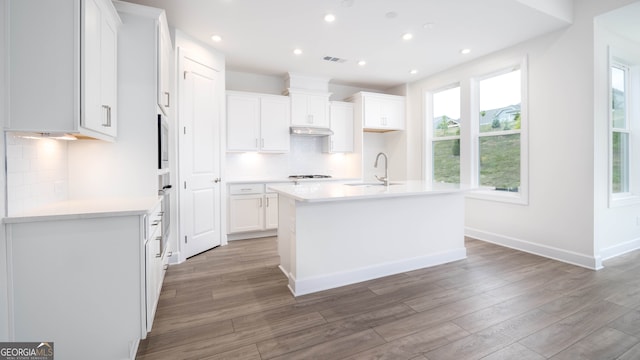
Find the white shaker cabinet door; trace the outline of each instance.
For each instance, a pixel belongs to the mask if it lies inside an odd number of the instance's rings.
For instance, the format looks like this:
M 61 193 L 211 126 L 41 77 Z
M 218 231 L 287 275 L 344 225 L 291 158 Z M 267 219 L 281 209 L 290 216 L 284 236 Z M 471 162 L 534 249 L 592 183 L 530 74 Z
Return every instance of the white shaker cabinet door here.
M 289 99 L 286 97 L 262 97 L 260 114 L 261 122 L 261 134 L 260 147 L 262 152 L 288 152 L 290 147 L 290 139 L 289 134 L 290 118 Z
M 258 231 L 264 229 L 264 203 L 263 194 L 256 194 L 252 195 L 243 195 L 231 196 L 229 200 L 229 227 L 228 232 L 230 233 L 250 231 Z
M 259 126 L 260 116 L 260 101 L 258 97 L 241 95 L 227 95 L 227 150 L 232 151 L 257 151 L 259 147 L 260 137 L 260 130 Z

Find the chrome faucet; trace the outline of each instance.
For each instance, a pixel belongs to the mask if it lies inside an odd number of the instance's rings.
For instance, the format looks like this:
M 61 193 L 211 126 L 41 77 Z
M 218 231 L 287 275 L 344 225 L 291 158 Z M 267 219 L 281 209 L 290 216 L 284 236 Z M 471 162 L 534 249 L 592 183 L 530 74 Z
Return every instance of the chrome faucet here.
M 388 160 L 387 155 L 383 152 L 381 152 L 377 154 L 374 166 L 376 169 L 378 166 L 378 162 L 381 155 L 384 156 L 385 162 L 385 172 L 384 177 L 380 177 L 376 174 L 375 176 L 377 180 L 382 181 L 385 186 L 388 186 L 389 183 L 388 178 Z

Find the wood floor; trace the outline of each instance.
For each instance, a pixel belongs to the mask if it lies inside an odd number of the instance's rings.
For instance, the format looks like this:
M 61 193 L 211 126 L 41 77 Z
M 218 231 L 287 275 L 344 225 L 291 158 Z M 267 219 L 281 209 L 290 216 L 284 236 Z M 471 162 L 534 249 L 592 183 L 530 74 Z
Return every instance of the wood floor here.
M 605 262 L 605 269 L 596 272 L 467 238 L 468 259 L 296 298 L 287 291 L 286 280 L 277 267 L 279 262 L 275 237 L 231 242 L 228 246 L 212 250 L 168 269 L 152 333 L 140 345 L 137 359 L 413 359 L 418 360 L 461 359 L 547 359 L 640 360 L 640 250 Z

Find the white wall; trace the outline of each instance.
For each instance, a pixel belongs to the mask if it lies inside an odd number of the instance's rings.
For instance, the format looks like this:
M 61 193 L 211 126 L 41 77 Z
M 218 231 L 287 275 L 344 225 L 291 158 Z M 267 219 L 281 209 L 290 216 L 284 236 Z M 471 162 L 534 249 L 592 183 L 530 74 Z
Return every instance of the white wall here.
M 588 0 L 576 3 L 574 24 L 567 29 L 523 43 L 411 84 L 409 97 L 410 105 L 409 128 L 423 130 L 418 134 L 411 132 L 408 148 L 416 150 L 417 137 L 424 139 L 423 120 L 423 103 L 424 93 L 455 82 L 461 82 L 462 104 L 469 104 L 472 78 L 518 63 L 526 56 L 528 60 L 529 81 L 529 201 L 526 206 L 471 198 L 467 199 L 465 221 L 468 235 L 594 268 L 600 265 L 594 246 L 594 119 L 593 111 L 594 93 L 593 43 L 594 16 L 632 1 L 626 0 L 607 1 Z M 423 156 L 411 158 L 408 169 L 422 168 L 424 161 Z M 470 164 L 463 164 L 462 179 L 468 181 Z M 468 106 L 461 111 L 462 120 L 471 118 Z M 468 156 L 472 150 L 468 144 L 462 144 L 461 152 Z M 418 175 L 412 170 L 411 176 Z
M 622 57 L 627 61 L 634 62 L 635 66 L 640 66 L 640 33 L 627 33 L 619 28 L 625 26 L 622 19 L 631 19 L 636 22 L 640 15 L 640 1 L 621 9 L 598 17 L 595 28 L 595 95 L 594 107 L 595 121 L 595 202 L 596 206 L 595 225 L 595 247 L 596 255 L 606 259 L 640 247 L 640 225 L 637 220 L 640 215 L 640 202 L 636 201 L 626 206 L 610 207 L 608 199 L 609 171 L 608 151 L 609 147 L 609 125 L 608 121 L 609 107 L 609 81 L 608 77 L 609 61 L 609 48 L 612 56 Z M 640 152 L 636 147 L 632 155 L 632 164 L 639 163 L 633 154 L 638 155 Z M 635 97 L 635 111 L 637 115 L 640 104 L 640 98 Z M 631 120 L 636 122 L 640 120 L 636 118 Z M 637 171 L 634 175 L 637 183 Z

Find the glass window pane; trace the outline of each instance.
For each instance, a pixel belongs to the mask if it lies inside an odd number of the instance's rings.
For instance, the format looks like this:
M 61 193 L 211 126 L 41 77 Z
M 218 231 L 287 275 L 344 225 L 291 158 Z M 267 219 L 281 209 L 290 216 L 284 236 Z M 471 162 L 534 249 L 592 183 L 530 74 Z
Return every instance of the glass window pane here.
M 433 141 L 433 180 L 437 182 L 458 183 L 460 182 L 460 139 L 451 140 Z
M 521 97 L 521 73 L 519 69 L 511 72 L 482 80 L 479 83 L 479 99 L 480 103 L 479 124 L 479 129 L 481 133 L 487 132 L 513 130 L 520 129 Z
M 629 159 L 628 155 L 629 151 L 629 133 L 613 132 L 612 137 L 612 193 L 623 193 L 629 191 Z
M 433 94 L 433 137 L 455 136 L 460 134 L 460 87 L 455 87 L 450 89 L 444 90 Z
M 479 138 L 480 170 L 480 185 L 494 187 L 498 190 L 517 191 L 520 185 L 520 134 L 488 136 Z
M 612 109 L 612 116 L 613 128 L 622 129 L 626 129 L 626 104 L 625 85 L 626 73 L 623 68 L 615 67 L 611 67 Z

